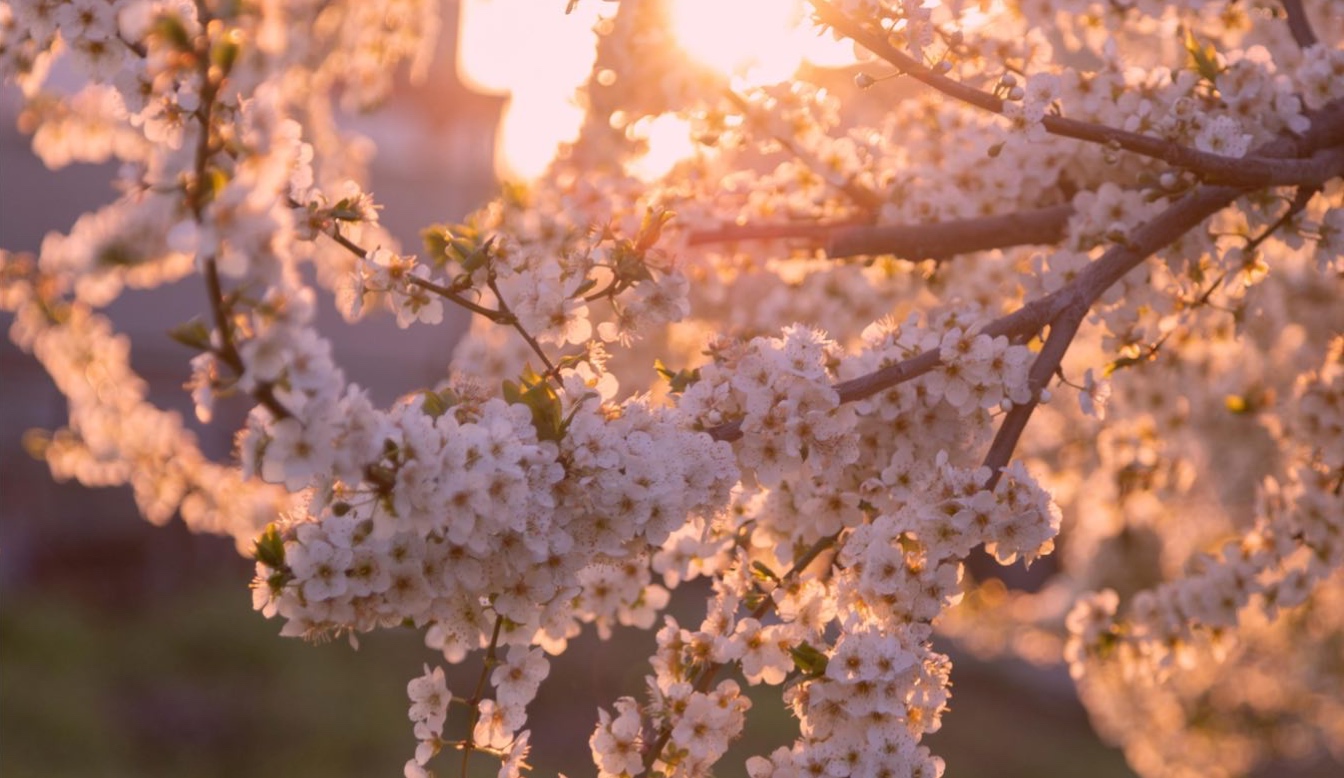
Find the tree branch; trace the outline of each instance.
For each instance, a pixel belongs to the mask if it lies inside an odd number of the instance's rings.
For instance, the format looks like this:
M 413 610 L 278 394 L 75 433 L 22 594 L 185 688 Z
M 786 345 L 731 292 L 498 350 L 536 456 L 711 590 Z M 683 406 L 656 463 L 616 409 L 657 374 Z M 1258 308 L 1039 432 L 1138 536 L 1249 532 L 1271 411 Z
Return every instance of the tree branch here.
M 1074 210 L 1071 205 L 1063 204 L 1002 215 L 931 223 L 843 227 L 830 230 L 826 243 L 826 253 L 833 258 L 890 254 L 908 260 L 945 259 L 963 253 L 1022 245 L 1058 243 L 1063 237 L 1066 225 Z
M 932 259 L 941 260 L 965 253 L 1024 245 L 1051 245 L 1059 242 L 1074 211 L 1070 204 L 1024 210 L 1002 215 L 917 224 L 870 225 L 851 221 L 840 222 L 726 225 L 714 229 L 691 232 L 686 243 L 690 246 L 738 241 L 804 239 L 823 245 L 829 258 L 840 259 L 863 255 L 891 255 L 910 260 Z M 1314 171 L 1307 181 L 1293 184 L 1309 191 L 1319 191 L 1324 181 L 1344 175 L 1344 148 L 1333 148 L 1317 152 L 1301 163 Z
M 194 220 L 198 225 L 204 224 L 208 198 L 215 194 L 207 190 L 208 170 L 212 153 L 211 138 L 215 103 L 219 86 L 211 66 L 207 39 L 201 39 L 196 54 L 198 71 L 201 81 L 199 106 L 193 115 L 201 129 L 193 153 L 193 178 L 185 186 L 186 201 Z M 219 334 L 219 347 L 212 349 L 215 356 L 229 366 L 240 379 L 245 372 L 245 366 L 234 339 L 234 333 L 229 321 L 230 313 L 226 306 L 216 257 L 212 254 L 201 258 L 213 322 Z M 257 384 L 251 395 L 277 419 L 287 418 L 293 415 L 276 396 L 273 384 L 263 381 Z M 203 25 L 211 19 L 208 8 L 199 5 L 198 10 Z
M 993 491 L 1001 477 L 1003 468 L 1007 466 L 1032 414 L 1040 401 L 1041 393 L 1058 367 L 1090 308 L 1090 304 L 1080 302 L 1064 310 L 1050 328 L 1050 333 L 1041 351 L 1034 360 L 1029 376 L 1031 398 L 1028 402 L 1013 406 L 1002 421 L 983 463 L 990 471 L 990 476 L 983 488 Z
M 981 331 L 992 336 L 1020 337 L 1034 334 L 1057 319 L 1065 309 L 1081 304 L 1088 308 L 1108 288 L 1152 254 L 1174 241 L 1206 218 L 1232 202 L 1241 194 L 1255 188 L 1204 184 L 1190 192 L 1153 219 L 1137 228 L 1126 243 L 1116 245 L 1090 264 L 1071 282 L 1057 291 L 1029 302 L 1013 313 L 992 322 Z M 1255 149 L 1258 155 L 1268 158 L 1307 156 L 1317 159 L 1339 158 L 1344 140 L 1344 99 L 1337 99 L 1313 114 L 1311 127 L 1300 135 L 1285 134 Z M 940 364 L 938 351 L 930 350 L 865 375 L 834 385 L 842 403 L 862 399 L 922 375 Z M 743 436 L 739 420 L 719 425 L 706 431 L 716 440 L 733 441 Z
M 993 216 L 952 220 L 915 225 L 901 224 L 874 225 L 857 220 L 760 224 L 726 224 L 713 229 L 689 232 L 687 246 L 744 241 L 786 240 L 804 240 L 824 248 L 829 258 L 840 259 L 864 255 L 891 255 L 910 260 L 932 259 L 939 260 L 970 252 L 1023 245 L 1054 244 L 1062 240 L 1067 222 L 1074 212 L 1072 205 L 1063 204 Z
M 1206 218 L 1229 204 L 1247 189 L 1236 187 L 1204 185 L 1198 188 L 1137 229 L 1126 243 L 1115 245 L 1081 271 L 1075 279 L 1057 291 L 1031 301 L 1013 313 L 991 322 L 980 331 L 993 337 L 1003 335 L 1011 338 L 1030 336 L 1058 320 L 1066 310 L 1082 307 L 1085 312 L 1111 286 L 1157 251 L 1173 242 Z M 863 399 L 929 372 L 940 364 L 939 350 L 933 349 L 859 377 L 834 385 L 842 403 Z M 708 431 L 716 440 L 733 441 L 742 437 L 740 420 L 713 427 Z
M 1290 32 L 1300 48 L 1306 49 L 1318 43 L 1318 39 L 1313 30 L 1310 21 L 1307 17 L 1301 0 L 1280 0 L 1285 12 Z
M 548 357 L 537 340 L 522 326 L 517 317 L 508 306 L 496 282 L 493 267 L 487 274 L 487 284 L 499 303 L 500 314 L 506 318 L 497 320 L 512 326 L 524 340 L 532 351 L 538 356 L 546 370 L 546 375 L 559 378 L 558 370 Z
M 482 306 L 467 299 L 451 289 L 418 277 L 408 275 L 407 279 L 408 283 L 422 287 L 439 295 L 452 303 L 469 311 L 498 323 L 505 321 L 501 316 L 501 312 Z M 333 224 L 329 231 L 323 232 L 353 255 L 362 259 L 367 257 L 368 252 L 360 246 L 349 239 L 341 233 L 338 225 Z
M 746 241 L 785 240 L 808 240 L 818 244 L 823 243 L 834 231 L 848 227 L 858 227 L 866 223 L 856 220 L 835 222 L 804 222 L 753 224 L 724 224 L 716 228 L 689 232 L 687 238 L 687 246 Z
M 1319 178 L 1321 172 L 1308 161 L 1267 158 L 1253 155 L 1237 158 L 1204 152 L 1155 137 L 1059 116 L 1047 115 L 1041 120 L 1045 130 L 1051 134 L 1104 145 L 1112 145 L 1199 173 L 1208 183 L 1255 187 L 1319 183 L 1332 177 Z M 903 72 L 950 97 L 995 114 L 1002 114 L 1004 102 L 1001 98 L 941 75 L 887 43 L 884 39 L 823 0 L 810 0 L 821 21 L 862 45 Z

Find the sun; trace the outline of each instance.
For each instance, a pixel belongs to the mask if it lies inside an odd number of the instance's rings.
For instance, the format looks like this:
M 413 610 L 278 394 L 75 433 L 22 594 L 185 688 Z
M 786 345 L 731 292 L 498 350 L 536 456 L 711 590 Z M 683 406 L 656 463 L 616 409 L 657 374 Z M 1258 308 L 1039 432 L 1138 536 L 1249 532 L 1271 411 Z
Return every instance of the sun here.
M 490 92 L 507 92 L 511 97 L 500 128 L 496 166 L 505 177 L 527 180 L 543 172 L 561 142 L 574 139 L 583 115 L 571 96 L 590 74 L 594 56 L 592 29 L 602 13 L 611 13 L 604 3 L 579 3 L 571 16 L 535 12 L 540 0 L 464 0 L 458 57 L 461 75 L 470 86 Z M 804 61 L 823 67 L 846 65 L 855 57 L 851 46 L 816 33 L 804 0 L 665 0 L 674 38 L 690 59 L 724 74 L 736 90 L 788 80 Z M 672 117 L 655 117 L 634 130 L 649 141 L 649 153 L 636 173 L 653 178 L 693 150 L 685 123 Z
M 738 84 L 757 85 L 776 82 L 789 78 L 803 61 L 825 66 L 839 64 L 852 59 L 852 47 L 818 35 L 810 20 L 805 0 L 672 0 L 667 3 L 673 33 L 681 48 L 692 58 L 733 78 Z

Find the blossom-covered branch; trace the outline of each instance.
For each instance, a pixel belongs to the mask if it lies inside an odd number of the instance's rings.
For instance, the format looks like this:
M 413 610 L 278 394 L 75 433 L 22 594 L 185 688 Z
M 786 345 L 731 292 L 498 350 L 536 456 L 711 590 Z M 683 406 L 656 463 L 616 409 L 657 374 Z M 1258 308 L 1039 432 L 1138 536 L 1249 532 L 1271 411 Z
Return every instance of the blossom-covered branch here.
M 1315 161 L 1276 158 L 1270 159 L 1260 155 L 1227 156 L 1191 148 L 1159 138 L 1077 120 L 1044 112 L 1038 119 L 1047 133 L 1103 145 L 1110 145 L 1167 162 L 1175 166 L 1193 171 L 1209 182 L 1237 186 L 1266 186 L 1300 183 L 1318 183 L 1340 175 L 1340 160 L 1332 156 L 1324 169 Z M 842 13 L 826 0 L 811 0 L 819 20 L 851 38 L 895 67 L 900 73 L 907 74 L 946 95 L 995 114 L 1005 114 L 1005 100 L 993 94 L 966 85 L 942 74 L 893 47 L 876 33 Z

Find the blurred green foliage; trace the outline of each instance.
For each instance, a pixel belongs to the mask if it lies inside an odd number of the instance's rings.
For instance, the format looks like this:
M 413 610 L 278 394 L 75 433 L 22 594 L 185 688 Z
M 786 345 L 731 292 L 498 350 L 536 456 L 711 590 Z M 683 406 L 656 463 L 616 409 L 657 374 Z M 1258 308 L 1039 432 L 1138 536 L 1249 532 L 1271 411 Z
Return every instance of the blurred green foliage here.
M 402 628 L 361 636 L 358 651 L 342 640 L 319 646 L 277 636 L 281 624 L 253 612 L 245 585 L 251 567 L 214 539 L 182 537 L 182 542 L 211 551 L 193 556 L 167 586 L 141 591 L 100 578 L 81 577 L 73 564 L 55 569 L 83 580 L 68 586 L 48 572 L 39 582 L 8 586 L 0 602 L 0 773 L 7 778 L 94 776 L 101 778 L 177 778 L 398 776 L 416 746 L 406 714 L 406 682 L 435 660 L 417 632 Z M 1117 752 L 1095 741 L 1077 704 L 1056 694 L 1032 696 L 1029 683 L 1012 679 L 999 667 L 956 658 L 953 709 L 929 745 L 947 760 L 949 778 L 1087 775 L 1091 778 L 1131 776 Z M 537 776 L 592 774 L 586 743 L 599 705 L 608 706 L 617 695 L 641 695 L 653 634 L 620 628 L 612 641 L 600 642 L 587 633 L 557 662 L 529 715 Z M 747 687 L 754 701 L 746 735 L 721 764 L 720 777 L 744 777 L 743 759 L 790 742 L 796 729 L 775 688 Z M 683 626 L 698 625 L 703 602 L 697 588 L 674 600 L 675 615 Z M 451 689 L 473 689 L 481 666 L 471 658 L 462 667 L 447 667 Z M 457 776 L 457 755 L 445 754 L 431 764 L 443 776 Z M 478 756 L 472 760 L 472 776 L 493 776 L 498 763 Z M 163 530 L 144 526 L 131 531 L 153 541 L 154 533 L 185 534 L 178 525 Z

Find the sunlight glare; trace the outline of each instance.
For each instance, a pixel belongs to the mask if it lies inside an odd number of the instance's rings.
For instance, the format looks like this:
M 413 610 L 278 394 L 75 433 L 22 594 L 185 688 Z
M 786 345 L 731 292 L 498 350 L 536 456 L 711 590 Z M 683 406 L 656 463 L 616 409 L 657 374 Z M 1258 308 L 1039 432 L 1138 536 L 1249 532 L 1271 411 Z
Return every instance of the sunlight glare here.
M 634 136 L 645 139 L 648 144 L 648 152 L 628 165 L 630 172 L 639 179 L 652 182 L 668 173 L 677 162 L 696 154 L 696 148 L 690 137 L 691 129 L 689 122 L 673 114 L 664 114 L 657 117 L 646 117 L 633 124 L 628 131 Z
M 571 97 L 591 72 L 595 51 L 592 29 L 603 12 L 602 3 L 578 3 L 573 14 L 536 13 L 536 0 L 463 0 L 458 55 L 460 77 L 468 86 L 484 92 L 510 94 L 497 137 L 495 165 L 501 176 L 529 180 L 543 173 L 559 143 L 575 139 L 583 114 Z M 852 46 L 816 32 L 801 0 L 669 0 L 675 36 L 689 56 L 734 78 L 735 86 L 760 85 L 788 79 L 804 60 L 823 67 L 838 67 L 855 61 Z M 650 153 L 641 161 L 638 174 L 646 179 L 670 168 L 676 160 L 694 151 L 682 121 L 671 119 L 650 121 L 638 131 L 650 141 Z
M 817 33 L 805 10 L 803 0 L 675 0 L 668 5 L 674 34 L 683 50 L 694 59 L 748 85 L 759 85 L 777 82 L 789 78 L 804 60 L 820 66 L 835 66 L 852 62 L 854 58 L 851 45 Z
M 529 180 L 541 174 L 554 155 L 559 143 L 575 139 L 583 114 L 571 98 L 590 73 L 595 55 L 593 27 L 599 16 L 599 3 L 579 3 L 572 14 L 538 13 L 536 0 L 463 0 L 458 53 L 460 77 L 468 86 L 489 93 L 509 92 L 510 100 L 503 114 L 496 147 L 496 168 L 501 176 Z

